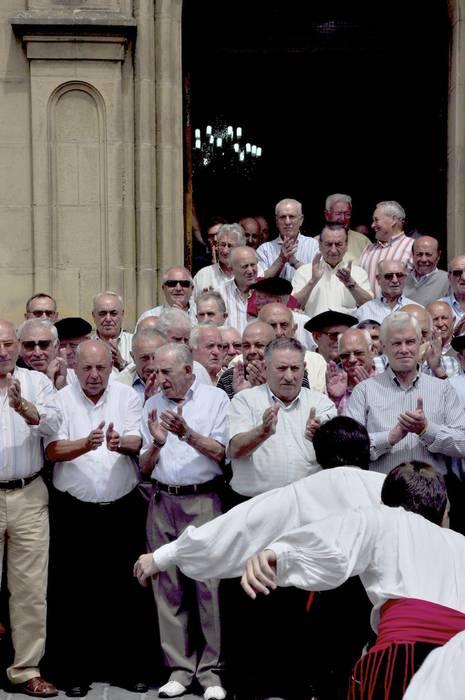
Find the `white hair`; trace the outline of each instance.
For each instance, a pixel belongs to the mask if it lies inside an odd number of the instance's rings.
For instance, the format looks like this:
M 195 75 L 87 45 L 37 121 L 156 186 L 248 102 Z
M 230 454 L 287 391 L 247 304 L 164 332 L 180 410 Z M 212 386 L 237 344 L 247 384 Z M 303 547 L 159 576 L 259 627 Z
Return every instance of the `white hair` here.
M 154 352 L 156 357 L 162 352 L 171 352 L 175 355 L 177 364 L 185 366 L 193 366 L 193 360 L 191 350 L 186 345 L 177 343 L 168 343 L 163 345 Z
M 391 334 L 397 330 L 401 330 L 409 326 L 414 328 L 417 340 L 421 341 L 421 328 L 416 318 L 403 311 L 395 311 L 385 318 L 380 327 L 380 339 L 384 346 L 386 344 L 388 339 Z
M 44 319 L 27 319 L 20 324 L 17 330 L 17 338 L 20 339 L 22 335 L 25 330 L 44 329 L 49 330 L 53 341 L 55 342 L 58 341 L 58 335 L 57 330 L 55 326 L 51 321 Z
M 122 309 L 124 308 L 124 305 L 122 297 L 117 293 L 113 291 L 103 291 L 94 296 L 93 301 L 93 307 L 95 310 L 95 305 L 98 300 L 102 297 L 107 296 L 111 296 L 115 297 L 118 301 Z
M 236 246 L 244 246 L 246 243 L 245 233 L 243 227 L 238 223 L 233 223 L 229 224 L 223 224 L 220 228 L 217 233 L 217 245 L 224 236 L 228 235 L 236 240 Z
M 198 347 L 201 334 L 204 329 L 212 330 L 216 330 L 221 338 L 221 333 L 217 327 L 211 324 L 202 323 L 192 329 L 189 340 L 189 347 L 192 349 L 197 349 Z
M 352 199 L 349 195 L 337 193 L 336 194 L 332 194 L 327 197 L 325 201 L 325 210 L 328 211 L 337 203 L 342 202 L 352 207 Z
M 377 203 L 376 208 L 382 208 L 387 214 L 396 218 L 402 223 L 404 223 L 406 216 L 405 210 L 403 208 L 397 201 L 393 200 L 388 200 Z
M 278 210 L 281 206 L 290 205 L 297 205 L 297 207 L 299 211 L 299 215 L 302 215 L 302 204 L 297 200 L 290 198 L 286 198 L 281 200 L 276 204 L 275 209 L 275 214 L 278 215 Z
M 182 266 L 171 266 L 165 270 L 163 274 L 163 280 L 162 284 L 164 284 L 169 278 L 169 277 L 168 273 L 173 270 L 181 270 L 186 273 L 187 278 L 191 283 L 192 281 L 192 276 L 189 270 L 186 268 Z
M 179 309 L 172 307 L 161 315 L 156 329 L 165 334 L 175 325 L 181 326 L 190 332 L 192 328 L 192 324 L 187 313 Z

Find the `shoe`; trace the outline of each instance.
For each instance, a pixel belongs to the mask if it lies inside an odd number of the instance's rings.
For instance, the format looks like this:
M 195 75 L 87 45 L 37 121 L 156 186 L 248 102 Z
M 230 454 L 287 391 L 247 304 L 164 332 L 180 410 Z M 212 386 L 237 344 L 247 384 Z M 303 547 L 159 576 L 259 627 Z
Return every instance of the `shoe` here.
M 131 692 L 138 693 L 145 693 L 149 690 L 149 686 L 146 682 L 140 681 L 135 682 L 133 681 L 127 681 L 121 680 L 117 682 L 115 681 L 110 684 L 121 687 Z
M 65 690 L 65 695 L 68 697 L 85 697 L 89 690 L 89 686 L 86 684 L 82 685 L 78 685 L 69 687 Z
M 175 680 L 170 680 L 164 685 L 160 687 L 158 692 L 158 696 L 162 698 L 170 698 L 180 696 L 186 692 L 187 688 L 179 682 Z
M 54 697 L 58 695 L 58 690 L 53 684 L 48 682 L 40 676 L 36 676 L 21 684 L 15 684 L 14 688 L 16 692 L 23 693 L 33 697 L 42 698 Z
M 218 685 L 216 686 L 210 686 L 205 689 L 203 696 L 204 700 L 224 700 L 227 694 L 225 689 Z

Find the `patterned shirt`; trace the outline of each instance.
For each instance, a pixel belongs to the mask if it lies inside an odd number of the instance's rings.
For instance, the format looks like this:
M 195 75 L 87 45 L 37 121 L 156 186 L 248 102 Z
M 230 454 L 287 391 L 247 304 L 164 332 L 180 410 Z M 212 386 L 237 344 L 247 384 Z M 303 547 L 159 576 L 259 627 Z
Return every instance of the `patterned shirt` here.
M 376 278 L 378 263 L 383 260 L 401 260 L 410 270 L 413 266 L 413 259 L 412 248 L 414 240 L 408 237 L 403 233 L 393 237 L 387 242 L 377 242 L 369 245 L 365 250 L 361 256 L 358 264 L 366 270 L 372 288 L 377 297 L 382 293 Z
M 271 267 L 280 254 L 282 245 L 282 240 L 279 236 L 276 239 L 262 244 L 257 250 L 258 261 L 262 263 L 265 270 Z M 314 257 L 319 251 L 319 246 L 316 240 L 312 238 L 298 234 L 297 239 L 297 250 L 296 257 L 299 262 L 304 263 L 311 263 Z M 295 269 L 288 263 L 285 263 L 281 271 L 279 276 L 291 281 L 295 273 Z

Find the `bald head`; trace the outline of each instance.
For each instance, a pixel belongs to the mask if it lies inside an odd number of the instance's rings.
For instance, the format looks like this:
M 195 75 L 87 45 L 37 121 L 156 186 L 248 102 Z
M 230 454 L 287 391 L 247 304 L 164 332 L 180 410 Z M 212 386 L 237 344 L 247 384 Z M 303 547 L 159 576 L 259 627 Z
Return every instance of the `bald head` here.
M 431 316 L 426 309 L 415 304 L 407 304 L 399 310 L 407 313 L 412 317 L 416 319 L 421 329 L 422 342 L 431 340 L 433 325 Z
M 430 236 L 421 236 L 413 242 L 413 261 L 415 271 L 418 277 L 433 272 L 436 268 L 441 254 L 437 240 Z
M 251 284 L 255 283 L 257 276 L 257 256 L 255 251 L 251 248 L 247 246 L 238 246 L 231 251 L 230 258 L 230 263 L 234 276 L 237 287 L 243 292 L 248 290 Z
M 98 340 L 85 340 L 79 346 L 76 352 L 76 374 L 81 387 L 84 393 L 93 403 L 97 403 L 107 387 L 112 368 L 112 358 L 111 351 L 108 345 L 102 341 Z
M 297 325 L 294 321 L 294 318 L 291 310 L 283 304 L 273 302 L 264 305 L 261 309 L 258 315 L 259 319 L 272 327 L 277 338 L 281 337 L 285 337 L 289 338 L 294 337 Z
M 265 350 L 267 346 L 275 337 L 275 333 L 272 327 L 268 324 L 260 320 L 250 323 L 244 330 L 242 338 L 242 346 L 244 359 L 246 364 L 254 360 L 263 361 Z
M 430 313 L 432 319 L 433 327 L 440 333 L 442 345 L 444 347 L 449 344 L 451 338 L 453 333 L 455 318 L 452 308 L 448 303 L 440 301 L 435 301 L 426 306 L 426 310 Z
M 10 321 L 4 320 L 0 320 L 0 381 L 5 380 L 8 373 L 13 373 L 19 353 L 19 343 L 16 337 L 15 327 Z

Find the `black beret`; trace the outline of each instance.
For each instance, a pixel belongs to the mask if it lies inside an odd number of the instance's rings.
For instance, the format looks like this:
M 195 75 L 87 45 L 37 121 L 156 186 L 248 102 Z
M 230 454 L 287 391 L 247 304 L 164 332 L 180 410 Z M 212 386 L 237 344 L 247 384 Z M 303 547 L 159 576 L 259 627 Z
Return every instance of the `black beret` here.
M 286 279 L 279 277 L 270 277 L 268 278 L 262 278 L 256 281 L 254 284 L 250 285 L 250 289 L 253 289 L 275 295 L 290 295 L 292 291 L 292 284 Z
M 78 338 L 86 336 L 90 334 L 92 330 L 91 324 L 79 317 L 69 317 L 58 320 L 55 324 L 58 334 L 59 340 L 66 340 L 74 338 Z
M 345 325 L 348 327 L 352 327 L 358 323 L 358 319 L 354 316 L 346 314 L 342 312 L 336 311 L 330 309 L 317 315 L 310 319 L 304 326 L 305 329 L 309 331 L 319 331 L 331 325 Z

